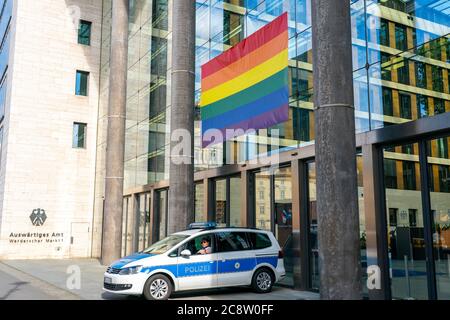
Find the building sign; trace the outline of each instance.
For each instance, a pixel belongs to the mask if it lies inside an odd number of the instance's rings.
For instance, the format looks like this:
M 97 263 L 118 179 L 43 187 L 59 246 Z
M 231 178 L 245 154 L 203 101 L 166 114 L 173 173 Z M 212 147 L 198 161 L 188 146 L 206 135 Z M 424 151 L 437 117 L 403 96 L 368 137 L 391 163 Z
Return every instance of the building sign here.
M 42 244 L 59 243 L 63 243 L 64 239 L 64 232 L 56 231 L 42 231 L 41 227 L 43 226 L 47 219 L 47 215 L 45 209 L 38 208 L 33 210 L 29 217 L 31 224 L 35 227 L 39 227 L 39 231 L 36 231 L 36 229 L 29 230 L 11 231 L 9 235 L 9 243 L 14 244 Z
M 47 218 L 46 214 L 44 209 L 42 209 L 38 208 L 33 210 L 30 216 L 31 221 L 34 226 L 42 226 L 45 222 Z
M 42 232 L 11 232 L 9 236 L 9 243 L 18 243 L 22 244 L 29 243 L 62 243 L 64 239 L 64 233 L 60 232 L 46 232 L 48 233 Z

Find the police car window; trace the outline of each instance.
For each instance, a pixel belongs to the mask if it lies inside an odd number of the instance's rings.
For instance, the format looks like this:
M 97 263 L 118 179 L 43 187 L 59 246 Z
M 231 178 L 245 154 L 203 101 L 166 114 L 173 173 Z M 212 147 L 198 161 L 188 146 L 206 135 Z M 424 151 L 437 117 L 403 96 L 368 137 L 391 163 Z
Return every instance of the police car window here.
M 153 254 L 161 254 L 166 252 L 175 246 L 188 237 L 188 235 L 171 235 L 153 244 L 149 247 L 147 249 L 143 250 L 144 253 Z
M 196 255 L 209 254 L 214 252 L 213 238 L 211 234 L 207 234 L 209 235 L 205 235 L 199 236 L 186 243 L 183 247 L 183 250 L 188 249 L 191 253 L 192 255 Z
M 246 250 L 250 249 L 250 246 L 246 238 L 246 234 L 243 232 L 220 232 L 222 233 L 217 233 L 218 249 L 219 252 L 235 251 Z
M 256 249 L 262 249 L 270 247 L 272 244 L 269 238 L 266 234 L 254 232 L 249 232 L 248 234 L 248 238 L 252 244 L 253 248 Z

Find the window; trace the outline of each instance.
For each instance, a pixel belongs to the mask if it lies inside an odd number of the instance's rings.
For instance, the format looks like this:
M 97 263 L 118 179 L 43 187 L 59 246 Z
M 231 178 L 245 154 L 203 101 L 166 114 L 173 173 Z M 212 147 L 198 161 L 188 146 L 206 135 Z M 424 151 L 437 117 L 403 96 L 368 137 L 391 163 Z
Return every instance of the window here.
M 441 165 L 440 164 L 438 168 L 439 180 L 439 184 L 440 192 L 450 192 L 450 166 Z
M 260 200 L 264 200 L 264 196 L 265 196 L 264 190 L 260 190 L 262 191 L 259 191 L 259 198 Z
M 78 95 L 83 96 L 87 96 L 88 94 L 88 86 L 89 72 L 81 71 L 77 70 L 76 73 L 76 83 L 75 94 Z
M 293 113 L 294 138 L 295 140 L 306 141 L 310 141 L 310 130 L 309 115 L 310 111 L 306 109 L 300 108 L 294 108 L 292 109 Z
M 78 43 L 81 44 L 86 45 L 90 45 L 91 33 L 91 27 L 92 23 L 88 21 L 82 20 L 81 19 L 79 23 L 78 36 Z
M 416 227 L 417 225 L 417 209 L 408 209 L 409 215 L 409 223 L 410 227 Z
M 405 144 L 401 146 L 402 150 L 402 153 L 406 154 L 410 154 L 410 155 L 414 154 L 414 148 L 413 144 Z
M 203 183 L 196 183 L 195 185 L 194 206 L 195 218 L 195 222 L 200 222 L 205 220 L 204 213 L 204 187 Z
M 202 235 L 195 238 L 183 245 L 182 250 L 181 248 L 180 252 L 186 249 L 190 251 L 192 255 L 208 254 L 213 253 L 215 252 L 214 239 L 213 235 L 212 234 L 208 234 L 206 235 Z
M 152 15 L 153 27 L 157 29 L 167 30 L 168 28 L 168 2 L 165 0 L 155 0 L 153 1 L 152 2 Z
M 434 91 L 443 92 L 443 75 L 442 68 L 436 66 L 432 66 L 432 87 Z
M 218 250 L 220 252 L 225 252 L 245 250 L 251 249 L 250 245 L 247 240 L 246 233 L 242 232 L 222 232 L 217 234 Z
M 430 44 L 430 52 L 431 58 L 437 60 L 441 60 L 442 58 L 441 43 L 441 39 L 442 38 L 438 37 L 437 38 L 431 41 L 430 40 L 429 46 Z
M 142 252 L 146 253 L 161 254 L 166 252 L 177 245 L 188 237 L 189 236 L 183 235 L 179 235 L 176 234 L 169 236 L 153 244 Z
M 3 80 L 0 85 L 0 122 L 3 118 L 5 113 L 6 97 L 7 79 L 7 78 L 8 77 L 4 76 Z
M 437 146 L 437 157 L 446 159 L 449 157 L 447 139 L 445 138 L 441 138 L 436 140 Z
M 417 95 L 417 105 L 418 117 L 424 117 L 428 116 L 428 100 L 426 96 L 421 95 Z
M 416 82 L 416 86 L 422 88 L 426 88 L 427 86 L 426 70 L 425 65 L 424 63 L 415 61 L 415 70 Z
M 396 226 L 397 224 L 397 215 L 398 209 L 396 208 L 389 208 L 389 225 L 392 226 Z
M 0 165 L 1 163 L 2 158 L 2 154 L 3 138 L 3 127 L 4 126 L 0 127 Z
M 365 31 L 366 26 L 365 19 L 364 15 L 358 15 L 355 17 L 356 27 L 356 33 L 357 39 L 364 40 L 365 40 Z
M 396 48 L 403 51 L 407 49 L 407 42 L 406 31 L 406 27 L 401 25 L 396 25 L 395 28 L 395 34 Z
M 386 46 L 389 46 L 389 29 L 387 20 L 381 19 L 380 23 L 379 38 L 379 44 Z
M 446 51 L 447 63 L 450 63 L 450 42 L 447 38 Z
M 396 161 L 392 159 L 385 159 L 384 162 L 385 182 L 385 184 L 386 188 L 390 188 L 395 189 L 397 188 Z
M 392 95 L 392 90 L 388 88 L 384 88 L 382 89 L 383 99 L 383 114 L 389 116 L 393 116 L 393 112 Z
M 247 234 L 248 238 L 251 244 L 253 249 L 262 249 L 270 247 L 272 244 L 269 238 L 266 234 L 254 232 L 250 232 L 248 233 Z
M 437 114 L 445 113 L 445 105 L 443 100 L 438 98 L 434 98 L 434 113 Z
M 234 45 L 241 41 L 244 36 L 244 16 L 227 11 L 223 11 L 223 38 L 222 40 L 224 44 L 229 45 Z
M 391 79 L 391 57 L 389 54 L 382 52 L 381 53 L 381 76 L 382 80 L 386 80 L 390 81 Z
M 412 119 L 411 108 L 411 98 L 409 94 L 404 94 L 400 93 L 399 95 L 400 101 L 400 117 L 406 119 Z
M 395 67 L 397 68 L 398 82 L 404 84 L 409 84 L 409 61 L 406 59 L 402 59 L 399 63 L 394 66 Z
M 72 147 L 75 148 L 85 148 L 86 146 L 86 129 L 87 125 L 84 123 L 74 123 L 73 126 L 73 142 Z
M 410 161 L 403 161 L 403 173 L 404 189 L 409 190 L 416 190 L 416 182 L 415 167 L 415 163 Z

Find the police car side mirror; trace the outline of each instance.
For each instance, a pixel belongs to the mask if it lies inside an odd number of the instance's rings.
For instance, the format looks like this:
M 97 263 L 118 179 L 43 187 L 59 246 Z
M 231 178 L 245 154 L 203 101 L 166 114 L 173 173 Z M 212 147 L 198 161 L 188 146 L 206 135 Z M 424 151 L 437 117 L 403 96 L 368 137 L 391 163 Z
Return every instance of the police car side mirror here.
M 191 251 L 187 249 L 186 249 L 182 251 L 181 252 L 181 256 L 186 257 L 192 256 L 191 255 Z

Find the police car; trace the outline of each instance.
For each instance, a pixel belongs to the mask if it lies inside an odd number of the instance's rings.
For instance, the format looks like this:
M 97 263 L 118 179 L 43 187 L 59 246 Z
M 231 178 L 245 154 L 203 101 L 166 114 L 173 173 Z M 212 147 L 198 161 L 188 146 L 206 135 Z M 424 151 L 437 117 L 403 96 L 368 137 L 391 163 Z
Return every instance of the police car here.
M 169 298 L 173 292 L 189 290 L 236 286 L 252 286 L 255 291 L 259 293 L 270 292 L 274 283 L 280 281 L 285 275 L 282 251 L 277 241 L 271 232 L 256 229 L 240 228 L 217 228 L 214 223 L 198 223 L 190 225 L 190 229 L 175 233 L 155 243 L 143 251 L 123 258 L 111 264 L 104 274 L 104 290 L 109 292 L 128 295 L 142 295 L 151 300 L 163 300 Z

